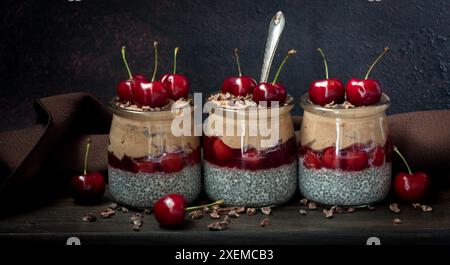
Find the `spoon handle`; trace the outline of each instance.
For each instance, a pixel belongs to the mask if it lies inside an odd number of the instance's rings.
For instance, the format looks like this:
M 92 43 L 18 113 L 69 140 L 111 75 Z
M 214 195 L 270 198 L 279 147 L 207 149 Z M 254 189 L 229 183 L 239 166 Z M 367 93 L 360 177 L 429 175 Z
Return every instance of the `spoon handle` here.
M 272 19 L 269 26 L 268 35 L 266 43 L 265 52 L 260 82 L 267 82 L 272 62 L 282 33 L 285 25 L 285 19 L 283 13 L 279 10 Z

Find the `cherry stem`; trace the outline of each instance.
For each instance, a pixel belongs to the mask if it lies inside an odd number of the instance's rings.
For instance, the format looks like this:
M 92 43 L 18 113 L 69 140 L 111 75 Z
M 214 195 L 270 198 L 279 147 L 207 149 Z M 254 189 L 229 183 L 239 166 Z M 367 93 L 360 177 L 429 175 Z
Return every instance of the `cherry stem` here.
M 383 51 L 376 59 L 370 67 L 368 71 L 365 76 L 365 79 L 368 79 L 370 73 L 374 67 L 378 62 L 386 53 L 390 51 L 389 47 L 385 47 Z
M 179 49 L 179 47 L 176 47 L 174 50 L 174 55 L 173 70 L 173 74 L 176 74 L 177 60 L 177 56 Z
M 320 48 L 317 49 L 317 50 L 321 55 L 322 56 L 325 68 L 325 71 L 326 79 L 330 78 L 329 77 L 328 68 L 326 56 L 324 54 L 322 49 Z
M 406 160 L 404 156 L 402 155 L 397 147 L 398 146 L 393 146 L 393 150 L 398 154 L 403 161 L 407 168 L 410 175 L 414 175 L 413 174 L 409 166 L 409 165 Z
M 86 146 L 86 148 L 84 160 L 84 167 L 83 174 L 86 175 L 87 173 L 87 162 L 90 148 L 91 142 L 91 140 L 89 139 L 87 139 Z
M 237 48 L 236 47 L 234 51 L 235 55 L 237 64 L 239 77 L 243 76 L 242 75 L 240 64 L 239 57 L 239 49 Z
M 155 41 L 154 44 L 154 69 L 151 81 L 155 81 L 156 74 L 158 65 L 158 52 L 157 45 L 158 47 L 158 42 Z
M 276 85 L 275 84 L 277 80 L 281 70 L 289 57 L 296 54 L 296 50 L 292 49 L 291 50 L 290 49 L 280 65 L 277 71 L 274 79 L 272 83 L 272 85 Z
M 210 207 L 216 205 L 222 205 L 226 202 L 222 199 L 212 203 L 204 205 L 196 206 L 185 208 L 185 212 L 186 210 L 187 212 L 195 210 L 204 208 L 205 207 Z
M 122 46 L 121 52 L 122 54 L 122 58 L 126 68 L 129 75 L 130 79 L 133 79 L 133 77 L 130 69 L 128 64 L 126 60 L 125 49 L 126 49 L 125 46 Z

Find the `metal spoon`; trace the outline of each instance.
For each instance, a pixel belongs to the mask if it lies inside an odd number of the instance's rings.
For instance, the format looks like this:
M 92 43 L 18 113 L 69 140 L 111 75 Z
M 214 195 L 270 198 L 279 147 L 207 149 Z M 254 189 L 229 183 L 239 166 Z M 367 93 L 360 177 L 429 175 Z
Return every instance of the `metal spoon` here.
M 285 24 L 285 19 L 283 13 L 279 10 L 272 19 L 269 26 L 268 35 L 266 43 L 265 52 L 260 82 L 267 82 L 272 62 L 279 42 L 281 34 L 283 31 Z

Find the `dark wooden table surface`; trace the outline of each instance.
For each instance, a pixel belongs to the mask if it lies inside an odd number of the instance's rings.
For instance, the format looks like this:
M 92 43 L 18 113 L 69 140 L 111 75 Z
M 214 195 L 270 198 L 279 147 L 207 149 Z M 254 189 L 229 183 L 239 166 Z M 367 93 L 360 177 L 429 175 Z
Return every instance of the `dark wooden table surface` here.
M 198 220 L 188 220 L 183 228 L 178 230 L 165 230 L 160 228 L 152 215 L 146 215 L 140 232 L 133 231 L 128 221 L 133 211 L 126 213 L 117 212 L 113 217 L 106 219 L 100 218 L 99 213 L 112 202 L 108 199 L 96 206 L 82 206 L 74 204 L 71 198 L 60 199 L 49 205 L 23 213 L 0 218 L 0 241 L 15 242 L 37 242 L 65 244 L 68 237 L 78 237 L 84 245 L 93 244 L 196 244 L 204 245 L 219 244 L 346 244 L 365 244 L 367 239 L 374 236 L 379 238 L 382 244 L 450 244 L 450 191 L 439 192 L 431 205 L 433 209 L 432 213 L 416 209 L 408 204 L 400 204 L 401 211 L 398 215 L 390 211 L 388 203 L 377 204 L 374 210 L 358 209 L 354 213 L 338 214 L 327 220 L 321 210 L 308 210 L 309 214 L 304 216 L 297 213 L 301 206 L 295 201 L 287 205 L 274 208 L 270 217 L 259 213 L 253 216 L 242 215 L 236 219 L 232 218 L 229 229 L 218 231 L 208 231 L 207 225 L 213 221 L 208 215 Z M 97 222 L 85 223 L 80 220 L 85 213 L 95 213 L 98 217 Z M 258 224 L 267 216 L 272 224 L 264 228 Z M 394 224 L 393 218 L 400 218 L 403 224 Z

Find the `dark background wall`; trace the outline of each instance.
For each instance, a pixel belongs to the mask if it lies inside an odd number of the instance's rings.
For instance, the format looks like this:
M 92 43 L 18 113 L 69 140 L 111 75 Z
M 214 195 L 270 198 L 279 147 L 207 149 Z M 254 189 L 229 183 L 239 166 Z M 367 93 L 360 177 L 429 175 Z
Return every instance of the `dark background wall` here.
M 322 47 L 328 55 L 331 75 L 346 80 L 353 76 L 363 76 L 374 57 L 387 45 L 393 50 L 373 71 L 372 76 L 380 80 L 393 101 L 390 114 L 418 110 L 450 108 L 450 0 L 356 0 L 240 1 L 182 1 L 166 0 L 156 1 L 84 0 L 77 2 L 59 1 L 2 1 L 0 11 L 1 31 L 0 52 L 0 130 L 22 127 L 33 122 L 32 100 L 36 98 L 74 91 L 88 91 L 105 102 L 114 96 L 116 83 L 127 76 L 120 57 L 120 46 L 126 45 L 130 65 L 134 71 L 150 75 L 152 68 L 152 42 L 158 39 L 161 48 L 160 75 L 172 68 L 172 51 L 175 46 L 181 46 L 178 70 L 191 78 L 192 92 L 203 92 L 207 94 L 220 88 L 221 81 L 227 76 L 236 73 L 232 50 L 238 46 L 241 51 L 241 62 L 244 72 L 259 79 L 269 21 L 276 11 L 282 10 L 288 20 L 273 66 L 277 66 L 289 47 L 297 49 L 298 55 L 289 61 L 279 79 L 293 96 L 298 97 L 306 91 L 310 81 L 323 77 L 323 64 L 315 48 Z M 301 111 L 297 106 L 295 113 L 300 115 Z

